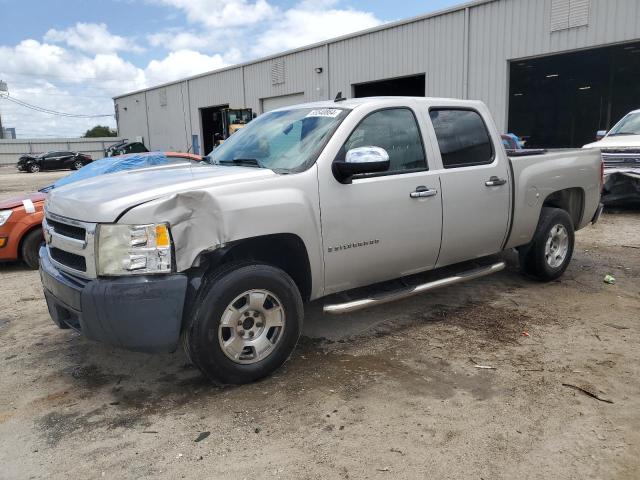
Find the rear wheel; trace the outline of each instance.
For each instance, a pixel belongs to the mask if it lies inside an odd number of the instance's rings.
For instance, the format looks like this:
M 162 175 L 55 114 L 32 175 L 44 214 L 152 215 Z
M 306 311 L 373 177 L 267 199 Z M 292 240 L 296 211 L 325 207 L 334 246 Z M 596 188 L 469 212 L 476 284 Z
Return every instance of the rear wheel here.
M 538 226 L 532 242 L 520 250 L 520 259 L 521 269 L 526 273 L 542 281 L 551 281 L 561 276 L 569 265 L 572 257 L 574 245 L 574 230 L 572 221 L 568 213 L 564 210 L 556 208 L 544 207 L 542 211 Z
M 39 265 L 39 250 L 44 240 L 42 230 L 39 228 L 28 233 L 23 239 L 21 249 L 21 258 L 28 267 L 32 269 L 38 269 Z
M 37 163 L 33 163 L 29 165 L 28 170 L 31 173 L 36 173 L 40 171 L 40 167 Z
M 211 275 L 204 281 L 196 300 L 196 304 L 184 335 L 185 350 L 192 361 L 213 382 L 223 384 L 242 384 L 252 382 L 270 374 L 284 363 L 294 349 L 300 335 L 304 313 L 301 297 L 295 282 L 283 271 L 268 264 L 229 264 Z

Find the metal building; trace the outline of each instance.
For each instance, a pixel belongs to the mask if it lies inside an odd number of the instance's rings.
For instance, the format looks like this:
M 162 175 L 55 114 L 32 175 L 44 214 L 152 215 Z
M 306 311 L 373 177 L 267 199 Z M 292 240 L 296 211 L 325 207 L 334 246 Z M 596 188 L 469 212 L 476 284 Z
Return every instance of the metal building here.
M 527 139 L 529 146 L 579 146 L 592 140 L 597 129 L 607 129 L 627 112 L 640 107 L 640 0 L 481 0 L 431 14 L 405 20 L 265 58 L 114 98 L 120 136 L 131 138 L 141 136 L 150 148 L 180 150 L 195 148 L 209 153 L 217 125 L 212 120 L 220 108 L 251 108 L 258 114 L 289 104 L 334 98 L 340 90 L 345 97 L 384 95 L 416 95 L 479 99 L 487 103 L 501 131 L 515 133 Z

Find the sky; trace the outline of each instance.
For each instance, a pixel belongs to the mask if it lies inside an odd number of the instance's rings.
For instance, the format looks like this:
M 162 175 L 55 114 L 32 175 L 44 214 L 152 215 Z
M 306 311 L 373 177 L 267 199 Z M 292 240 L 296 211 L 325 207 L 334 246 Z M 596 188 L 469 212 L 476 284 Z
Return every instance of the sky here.
M 4 127 L 15 127 L 19 138 L 80 136 L 88 129 L 98 124 L 116 127 L 112 97 L 136 90 L 243 62 L 398 20 L 447 8 L 465 2 L 463 0 L 244 0 L 0 0 L 0 79 L 7 83 L 10 98 L 37 107 L 39 111 L 0 97 L 0 113 Z M 54 111 L 65 115 L 46 113 L 41 110 Z

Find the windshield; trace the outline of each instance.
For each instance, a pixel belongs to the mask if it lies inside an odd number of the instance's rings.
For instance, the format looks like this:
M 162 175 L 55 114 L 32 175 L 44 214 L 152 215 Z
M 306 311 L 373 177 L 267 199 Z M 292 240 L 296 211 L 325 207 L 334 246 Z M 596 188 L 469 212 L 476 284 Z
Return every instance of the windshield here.
M 631 135 L 640 135 L 640 112 L 629 114 L 623 118 L 620 122 L 613 127 L 608 136 Z
M 301 108 L 267 113 L 260 116 L 232 135 L 208 155 L 210 163 L 223 165 L 230 164 L 268 168 L 281 173 L 292 173 L 305 170 L 316 160 L 321 150 L 350 110 L 335 108 Z

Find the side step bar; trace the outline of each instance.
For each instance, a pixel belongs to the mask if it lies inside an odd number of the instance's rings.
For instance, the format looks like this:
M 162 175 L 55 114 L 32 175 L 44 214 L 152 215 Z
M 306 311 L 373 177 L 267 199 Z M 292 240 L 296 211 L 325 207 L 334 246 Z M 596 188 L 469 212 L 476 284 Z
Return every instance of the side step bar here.
M 325 313 L 336 314 L 350 313 L 358 310 L 391 302 L 443 287 L 452 285 L 464 282 L 485 276 L 504 270 L 506 266 L 506 262 L 499 262 L 489 266 L 478 268 L 449 277 L 437 280 L 394 292 L 368 298 L 337 304 L 326 304 L 323 309 Z

